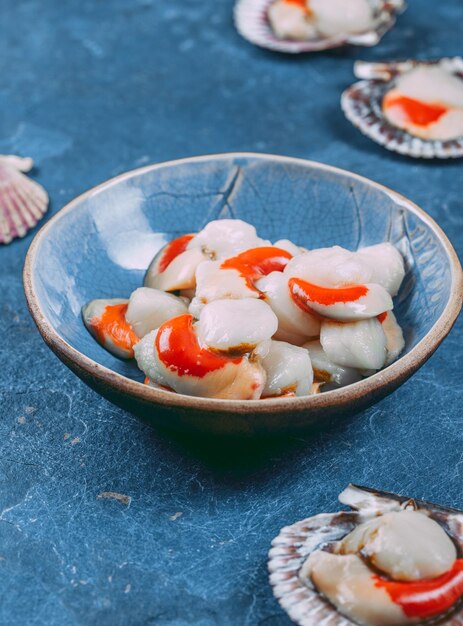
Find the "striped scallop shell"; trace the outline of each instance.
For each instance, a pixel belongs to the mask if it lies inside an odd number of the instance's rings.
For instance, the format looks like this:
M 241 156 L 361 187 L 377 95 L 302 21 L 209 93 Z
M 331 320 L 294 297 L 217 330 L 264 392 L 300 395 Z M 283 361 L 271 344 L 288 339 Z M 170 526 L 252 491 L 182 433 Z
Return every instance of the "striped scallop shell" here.
M 445 69 L 463 78 L 463 58 L 458 57 L 429 61 L 406 60 L 401 62 L 379 63 L 356 62 L 354 66 L 354 73 L 357 78 L 364 79 L 350 86 L 343 94 L 341 100 L 341 106 L 348 120 L 364 134 L 387 149 L 409 157 L 430 159 L 435 158 L 446 159 L 463 157 L 463 136 L 455 139 L 445 141 L 439 140 L 426 140 L 415 136 L 390 124 L 383 114 L 382 109 L 382 101 L 384 96 L 393 86 L 397 76 L 420 65 L 431 65 L 440 64 Z
M 330 542 L 338 541 L 348 534 L 359 524 L 379 514 L 411 506 L 416 509 L 425 509 L 431 517 L 443 526 L 463 551 L 463 512 L 422 501 L 412 499 L 385 492 L 379 492 L 367 488 L 350 485 L 339 497 L 342 503 L 351 507 L 351 511 L 317 515 L 283 528 L 280 533 L 272 542 L 268 565 L 274 594 L 282 607 L 293 621 L 301 626 L 355 626 L 354 622 L 340 614 L 331 604 L 312 587 L 303 582 L 299 576 L 300 569 L 310 554 L 317 549 Z M 463 626 L 463 612 L 452 613 L 426 622 L 426 624 L 439 624 L 443 626 Z
M 28 172 L 33 166 L 32 159 L 0 155 L 0 244 L 7 244 L 17 237 L 22 237 L 37 224 L 48 208 L 48 195 L 41 185 L 27 177 L 23 172 Z
M 337 48 L 345 45 L 374 46 L 381 40 L 382 36 L 394 26 L 396 19 L 396 14 L 405 10 L 406 6 L 405 0 L 369 0 L 374 7 L 375 15 L 375 22 L 372 29 L 363 33 L 333 36 L 304 41 L 296 41 L 280 39 L 274 34 L 267 17 L 269 7 L 276 0 L 237 0 L 234 11 L 234 17 L 235 25 L 239 33 L 250 42 L 261 47 L 276 51 L 293 54 Z

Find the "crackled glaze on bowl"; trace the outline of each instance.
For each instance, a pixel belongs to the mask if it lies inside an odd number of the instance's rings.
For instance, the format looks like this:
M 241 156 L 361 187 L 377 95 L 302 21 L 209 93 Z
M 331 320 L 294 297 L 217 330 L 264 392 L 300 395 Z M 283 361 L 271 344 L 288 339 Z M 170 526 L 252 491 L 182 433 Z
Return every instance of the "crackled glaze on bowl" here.
M 25 288 L 30 310 L 46 342 L 70 368 L 95 389 L 119 405 L 154 422 L 178 428 L 235 434 L 271 433 L 298 430 L 327 417 L 364 408 L 397 388 L 429 357 L 449 331 L 461 307 L 461 268 L 451 245 L 437 225 L 417 207 L 398 194 L 358 176 L 328 166 L 288 157 L 247 154 L 224 154 L 149 166 L 120 176 L 80 196 L 58 214 L 39 232 L 29 251 L 25 269 Z M 212 219 L 241 218 L 255 225 L 263 237 L 274 240 L 286 237 L 305 247 L 341 245 L 351 249 L 388 240 L 395 244 L 405 257 L 407 274 L 395 307 L 407 341 L 403 357 L 391 366 L 368 379 L 346 388 L 311 397 L 257 401 L 205 400 L 150 388 L 142 384 L 142 376 L 134 362 L 124 362 L 110 355 L 89 336 L 80 318 L 81 305 L 96 297 L 126 297 L 143 281 L 143 274 L 155 252 L 169 240 L 185 232 L 196 232 Z

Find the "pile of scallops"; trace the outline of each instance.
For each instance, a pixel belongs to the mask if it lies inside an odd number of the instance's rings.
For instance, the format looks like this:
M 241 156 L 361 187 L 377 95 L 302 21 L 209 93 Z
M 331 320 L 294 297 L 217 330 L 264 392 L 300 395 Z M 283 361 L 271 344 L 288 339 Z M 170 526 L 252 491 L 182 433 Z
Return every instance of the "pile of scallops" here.
M 153 387 L 188 395 L 210 398 L 250 400 L 308 395 L 352 384 L 392 363 L 404 348 L 403 334 L 393 313 L 393 298 L 398 292 L 405 274 L 403 257 L 391 243 L 381 243 L 352 252 L 338 246 L 309 250 L 302 248 L 285 239 L 272 243 L 258 237 L 254 226 L 242 221 L 224 219 L 208 223 L 200 232 L 177 237 L 157 253 L 146 273 L 144 286 L 135 290 L 128 299 L 94 300 L 83 307 L 83 320 L 89 331 L 106 349 L 121 358 L 134 359 L 146 377 L 145 383 Z

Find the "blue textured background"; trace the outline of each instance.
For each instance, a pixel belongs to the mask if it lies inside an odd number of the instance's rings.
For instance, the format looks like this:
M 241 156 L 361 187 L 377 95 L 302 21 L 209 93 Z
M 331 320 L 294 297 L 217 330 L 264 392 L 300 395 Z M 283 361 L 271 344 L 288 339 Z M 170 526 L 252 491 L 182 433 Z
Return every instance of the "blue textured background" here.
M 318 511 L 335 510 L 337 494 L 349 480 L 463 507 L 462 484 L 463 458 L 461 361 L 463 357 L 461 320 L 432 360 L 395 394 L 378 405 L 330 431 L 302 440 L 263 445 L 240 451 L 160 435 L 98 397 L 71 374 L 43 344 L 25 308 L 20 272 L 32 234 L 0 252 L 0 625 L 19 625 L 287 626 L 289 622 L 273 598 L 267 582 L 266 555 L 270 541 L 281 526 Z M 378 47 L 289 58 L 253 48 L 237 36 L 231 22 L 232 1 L 161 0 L 21 0 L 2 3 L 0 25 L 0 151 L 33 156 L 38 166 L 37 175 L 52 197 L 51 214 L 81 191 L 118 173 L 146 163 L 202 153 L 241 150 L 274 152 L 320 160 L 356 171 L 408 195 L 440 222 L 461 255 L 463 247 L 462 163 L 421 163 L 393 156 L 360 135 L 344 119 L 339 107 L 339 94 L 352 80 L 352 63 L 356 58 L 373 59 L 461 54 L 461 0 L 415 2 Z M 97 497 L 108 490 L 128 496 L 124 501 Z

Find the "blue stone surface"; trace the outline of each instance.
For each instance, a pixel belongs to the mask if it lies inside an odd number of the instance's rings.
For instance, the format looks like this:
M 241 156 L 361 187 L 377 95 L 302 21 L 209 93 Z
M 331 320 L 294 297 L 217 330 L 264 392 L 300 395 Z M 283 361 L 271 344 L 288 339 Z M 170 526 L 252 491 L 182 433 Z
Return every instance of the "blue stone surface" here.
M 296 440 L 223 449 L 211 444 L 157 433 L 99 397 L 69 372 L 44 345 L 26 310 L 20 279 L 24 257 L 33 233 L 0 251 L 0 625 L 41 625 L 288 626 L 290 622 L 274 600 L 267 581 L 266 556 L 270 542 L 281 526 L 317 512 L 337 510 L 337 495 L 349 480 L 462 508 L 462 320 L 427 365 L 393 395 L 371 409 L 327 431 Z M 116 174 L 147 163 L 196 154 L 241 150 L 272 152 L 314 159 L 356 171 L 402 192 L 423 207 L 442 225 L 461 256 L 463 248 L 462 162 L 418 162 L 390 154 L 359 134 L 344 118 L 339 107 L 340 92 L 352 82 L 353 60 L 448 56 L 460 54 L 463 7 L 459 0 L 414 2 L 379 46 L 289 58 L 254 48 L 238 37 L 231 22 L 232 1 L 160 0 L 52 1 L 27 0 L 2 4 L 0 26 L 0 152 L 33 156 L 37 165 L 36 178 L 48 189 L 52 202 L 49 216 L 80 192 Z

